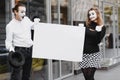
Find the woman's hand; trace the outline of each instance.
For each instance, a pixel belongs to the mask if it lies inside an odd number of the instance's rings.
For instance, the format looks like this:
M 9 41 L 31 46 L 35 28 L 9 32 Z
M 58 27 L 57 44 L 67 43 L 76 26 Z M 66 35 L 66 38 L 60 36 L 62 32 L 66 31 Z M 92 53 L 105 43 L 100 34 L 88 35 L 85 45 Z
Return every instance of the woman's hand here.
M 93 29 L 88 29 L 91 31 L 96 31 Z
M 99 32 L 102 30 L 103 25 L 99 25 L 101 26 L 96 26 L 95 30 Z

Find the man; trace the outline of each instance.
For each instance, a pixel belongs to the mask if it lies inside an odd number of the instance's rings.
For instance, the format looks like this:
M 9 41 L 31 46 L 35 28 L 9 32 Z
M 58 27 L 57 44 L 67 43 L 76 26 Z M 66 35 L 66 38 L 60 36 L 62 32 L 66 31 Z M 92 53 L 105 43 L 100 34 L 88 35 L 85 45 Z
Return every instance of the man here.
M 25 58 L 25 62 L 22 67 L 16 68 L 12 67 L 11 80 L 30 80 L 31 67 L 32 59 L 32 53 L 31 48 L 33 44 L 33 41 L 31 39 L 31 30 L 33 26 L 33 22 L 27 17 L 25 16 L 26 14 L 26 9 L 25 5 L 21 4 L 17 4 L 12 10 L 14 14 L 15 17 L 7 24 L 6 29 L 6 38 L 5 42 L 6 48 L 10 51 L 15 51 L 13 52 L 17 51 L 21 52 L 24 56 Z

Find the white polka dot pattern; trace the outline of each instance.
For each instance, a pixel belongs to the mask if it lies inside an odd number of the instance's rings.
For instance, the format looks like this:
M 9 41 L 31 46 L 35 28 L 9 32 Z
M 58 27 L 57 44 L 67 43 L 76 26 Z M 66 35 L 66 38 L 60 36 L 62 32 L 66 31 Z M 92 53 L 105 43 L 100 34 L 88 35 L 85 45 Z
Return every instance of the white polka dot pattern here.
M 87 54 L 83 54 L 83 61 L 79 63 L 80 68 L 84 68 L 93 67 L 100 68 L 101 67 L 100 63 L 101 63 L 102 54 L 100 52 L 96 52 L 96 53 Z

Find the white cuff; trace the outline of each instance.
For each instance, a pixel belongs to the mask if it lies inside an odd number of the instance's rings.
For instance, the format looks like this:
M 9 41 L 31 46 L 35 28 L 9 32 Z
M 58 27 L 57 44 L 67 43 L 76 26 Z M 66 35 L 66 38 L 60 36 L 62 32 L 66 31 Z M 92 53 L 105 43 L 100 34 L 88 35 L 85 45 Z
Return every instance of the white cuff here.
M 11 46 L 9 50 L 11 53 L 11 51 L 15 52 L 14 48 L 12 47 Z
M 35 25 L 36 24 L 40 22 L 40 18 L 35 18 L 34 21 Z
M 96 26 L 95 30 L 99 32 L 102 30 L 102 26 Z

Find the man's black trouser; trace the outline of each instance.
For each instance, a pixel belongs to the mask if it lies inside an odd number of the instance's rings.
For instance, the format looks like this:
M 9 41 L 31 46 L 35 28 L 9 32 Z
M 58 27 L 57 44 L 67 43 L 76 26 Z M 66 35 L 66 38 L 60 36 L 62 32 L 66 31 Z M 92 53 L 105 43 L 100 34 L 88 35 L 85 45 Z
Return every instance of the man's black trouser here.
M 16 68 L 12 67 L 11 80 L 30 80 L 31 69 L 32 63 L 32 47 L 28 48 L 24 47 L 15 47 L 15 51 L 19 51 L 23 54 L 25 58 L 25 62 L 24 65 L 18 68 Z

